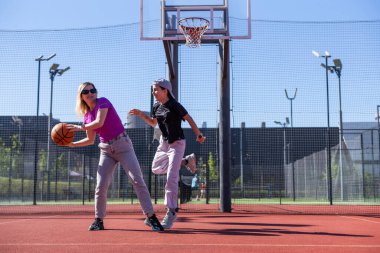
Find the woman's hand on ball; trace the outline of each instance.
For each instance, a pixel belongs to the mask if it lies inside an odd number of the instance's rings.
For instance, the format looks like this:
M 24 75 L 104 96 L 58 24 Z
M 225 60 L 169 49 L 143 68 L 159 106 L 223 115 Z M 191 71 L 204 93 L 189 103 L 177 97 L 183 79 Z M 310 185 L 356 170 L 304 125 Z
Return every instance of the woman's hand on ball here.
M 83 129 L 82 125 L 80 125 L 68 124 L 67 126 L 67 130 L 68 128 L 70 132 L 74 132 L 83 131 Z

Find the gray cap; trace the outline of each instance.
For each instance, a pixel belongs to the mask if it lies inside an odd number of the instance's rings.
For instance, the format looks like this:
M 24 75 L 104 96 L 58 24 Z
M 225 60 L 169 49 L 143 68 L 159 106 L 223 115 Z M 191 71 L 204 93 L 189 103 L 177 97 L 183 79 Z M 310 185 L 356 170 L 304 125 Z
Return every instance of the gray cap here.
M 173 98 L 175 98 L 175 97 L 172 91 L 172 86 L 170 82 L 170 81 L 167 80 L 163 78 L 159 78 L 161 79 L 158 79 L 154 81 L 153 81 L 152 85 L 159 85 L 159 86 L 168 90 Z

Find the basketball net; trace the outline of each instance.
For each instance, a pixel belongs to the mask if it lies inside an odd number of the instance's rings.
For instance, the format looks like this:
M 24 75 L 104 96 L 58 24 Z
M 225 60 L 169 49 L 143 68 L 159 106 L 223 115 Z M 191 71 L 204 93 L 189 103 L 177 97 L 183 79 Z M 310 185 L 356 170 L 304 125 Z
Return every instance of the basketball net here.
M 178 23 L 180 30 L 184 35 L 186 40 L 186 45 L 191 48 L 195 48 L 200 47 L 201 43 L 201 38 L 204 33 L 205 33 L 209 26 L 209 21 L 206 19 L 198 17 L 191 17 L 189 18 L 184 18 L 178 21 Z

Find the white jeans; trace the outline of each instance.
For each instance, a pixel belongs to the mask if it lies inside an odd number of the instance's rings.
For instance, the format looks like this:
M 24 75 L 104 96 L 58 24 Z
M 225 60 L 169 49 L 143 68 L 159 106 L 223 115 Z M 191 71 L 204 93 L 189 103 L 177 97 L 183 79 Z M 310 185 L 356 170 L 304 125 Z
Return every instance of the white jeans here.
M 155 174 L 167 174 L 167 181 L 165 187 L 165 198 L 164 203 L 167 208 L 173 209 L 178 207 L 177 203 L 178 197 L 178 193 L 179 173 L 186 146 L 186 140 L 178 140 L 170 144 L 161 137 L 160 139 L 160 143 L 155 154 L 152 164 L 152 172 Z
M 142 207 L 144 214 L 153 214 L 154 212 L 149 192 L 143 178 L 142 172 L 131 141 L 129 137 L 125 136 L 117 140 L 111 144 L 101 143 L 98 145 L 100 149 L 100 156 L 97 174 L 97 185 L 95 191 L 95 217 L 99 218 L 103 218 L 106 214 L 107 194 L 109 185 L 111 183 L 114 171 L 118 162 L 120 162 L 131 182 Z

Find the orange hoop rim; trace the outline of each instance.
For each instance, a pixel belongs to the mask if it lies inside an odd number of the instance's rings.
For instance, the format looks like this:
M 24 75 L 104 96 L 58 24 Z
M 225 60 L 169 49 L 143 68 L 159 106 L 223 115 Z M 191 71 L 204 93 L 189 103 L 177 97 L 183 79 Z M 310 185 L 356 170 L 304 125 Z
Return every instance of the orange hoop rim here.
M 187 28 L 200 28 L 207 29 L 210 23 L 209 20 L 206 19 L 201 17 L 186 17 L 188 18 L 183 18 L 178 21 L 178 25 L 182 28 L 182 27 Z M 198 26 L 184 25 L 183 22 L 188 20 L 199 20 L 203 22 L 201 26 Z

